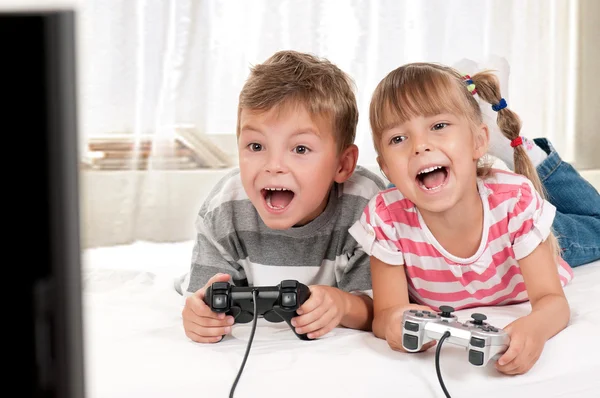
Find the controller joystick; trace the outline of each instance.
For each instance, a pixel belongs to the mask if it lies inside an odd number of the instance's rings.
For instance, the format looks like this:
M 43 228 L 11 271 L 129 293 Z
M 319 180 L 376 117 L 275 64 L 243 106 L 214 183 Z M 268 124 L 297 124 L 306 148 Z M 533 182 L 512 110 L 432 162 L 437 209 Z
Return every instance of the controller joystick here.
M 471 315 L 471 318 L 474 320 L 470 321 L 475 325 L 483 325 L 485 320 L 487 319 L 487 316 L 483 314 L 477 313 L 475 313 Z
M 452 312 L 456 311 L 455 310 L 453 307 L 449 306 L 440 306 L 439 308 L 441 312 L 440 316 L 444 318 L 451 318 L 452 316 Z

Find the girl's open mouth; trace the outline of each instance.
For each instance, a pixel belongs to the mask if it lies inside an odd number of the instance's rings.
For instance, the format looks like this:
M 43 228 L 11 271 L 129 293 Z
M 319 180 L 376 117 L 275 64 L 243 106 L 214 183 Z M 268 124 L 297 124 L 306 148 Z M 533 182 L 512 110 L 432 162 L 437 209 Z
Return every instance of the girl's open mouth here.
M 443 187 L 447 181 L 449 175 L 447 167 L 443 166 L 433 166 L 424 169 L 419 172 L 416 177 L 416 181 L 418 186 L 425 191 L 430 192 L 436 191 Z

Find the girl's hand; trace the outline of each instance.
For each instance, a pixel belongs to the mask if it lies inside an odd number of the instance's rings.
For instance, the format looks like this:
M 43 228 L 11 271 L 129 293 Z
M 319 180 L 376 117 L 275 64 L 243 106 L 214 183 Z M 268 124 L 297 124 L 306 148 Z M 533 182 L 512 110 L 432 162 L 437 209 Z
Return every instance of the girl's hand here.
M 408 352 L 403 348 L 402 343 L 403 336 L 402 335 L 403 326 L 402 321 L 404 312 L 412 309 L 435 312 L 435 311 L 428 307 L 414 304 L 408 304 L 408 305 L 400 307 L 393 312 L 390 316 L 390 322 L 388 322 L 385 331 L 385 338 L 390 348 L 395 351 Z M 430 341 L 422 346 L 422 348 L 417 352 L 422 352 L 427 350 L 436 345 L 436 341 Z
M 533 319 L 528 316 L 525 316 L 516 320 L 504 328 L 511 339 L 508 350 L 499 358 L 495 365 L 497 370 L 508 375 L 512 375 L 523 374 L 530 370 L 540 357 L 545 344 L 546 340 L 537 329 Z

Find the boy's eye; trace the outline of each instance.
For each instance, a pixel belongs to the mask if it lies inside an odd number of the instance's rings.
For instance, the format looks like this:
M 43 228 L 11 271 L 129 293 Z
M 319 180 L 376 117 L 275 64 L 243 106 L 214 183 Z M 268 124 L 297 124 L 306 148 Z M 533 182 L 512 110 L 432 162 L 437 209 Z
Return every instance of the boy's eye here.
M 294 152 L 298 154 L 305 154 L 309 152 L 309 150 L 306 146 L 302 145 L 299 145 L 294 148 Z
M 394 136 L 390 141 L 391 144 L 398 144 L 406 140 L 406 137 L 404 136 Z
M 436 123 L 432 128 L 432 130 L 440 130 L 448 126 L 448 123 Z
M 262 145 L 258 143 L 250 143 L 248 146 L 251 151 L 256 152 L 261 151 L 262 149 Z

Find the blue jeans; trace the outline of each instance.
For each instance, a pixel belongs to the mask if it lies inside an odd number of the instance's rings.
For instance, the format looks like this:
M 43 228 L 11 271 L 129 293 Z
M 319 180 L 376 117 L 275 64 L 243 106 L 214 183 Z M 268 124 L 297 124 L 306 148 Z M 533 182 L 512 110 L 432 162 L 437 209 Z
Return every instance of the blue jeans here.
M 537 138 L 533 141 L 548 154 L 547 158 L 537 166 L 538 174 L 546 191 L 548 201 L 556 207 L 557 211 L 553 225 L 553 229 L 558 239 L 563 258 L 572 268 L 600 259 L 600 193 L 569 164 L 563 161 L 547 139 Z
M 533 141 L 548 154 L 547 158 L 537 166 L 537 171 L 544 187 L 548 201 L 556 207 L 556 214 L 553 223 L 553 229 L 562 250 L 562 258 L 573 268 L 600 259 L 600 193 L 569 164 L 563 161 L 547 139 L 543 138 L 537 138 Z M 392 183 L 387 187 L 394 187 Z

